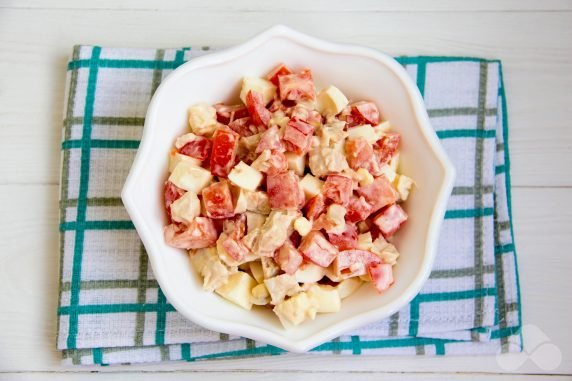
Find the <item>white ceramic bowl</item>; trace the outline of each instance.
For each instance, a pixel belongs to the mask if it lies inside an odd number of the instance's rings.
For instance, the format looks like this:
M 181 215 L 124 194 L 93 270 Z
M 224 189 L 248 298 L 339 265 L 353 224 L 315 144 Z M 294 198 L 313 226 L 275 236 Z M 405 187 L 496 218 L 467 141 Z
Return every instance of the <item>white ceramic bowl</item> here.
M 402 67 L 392 58 L 375 50 L 361 46 L 337 44 L 320 40 L 281 26 L 276 26 L 236 47 L 195 58 L 177 69 L 166 78 L 155 93 L 148 110 L 141 144 L 122 192 L 122 200 L 147 250 L 155 276 L 168 300 L 179 312 L 190 320 L 208 329 L 262 341 L 293 352 L 304 352 L 326 341 L 359 327 L 387 317 L 407 304 L 419 291 L 430 273 L 435 254 L 439 231 L 453 183 L 454 171 L 431 126 L 419 92 Z M 285 330 L 271 311 L 262 309 L 244 310 L 213 293 L 202 291 L 200 278 L 191 267 L 186 252 L 165 245 L 162 230 L 166 222 L 162 197 L 163 184 L 167 176 L 168 153 L 176 137 L 187 131 L 187 107 L 198 102 L 237 101 L 241 78 L 246 75 L 263 75 L 282 61 L 292 68 L 310 67 L 318 89 L 330 84 L 337 86 L 352 100 L 371 99 L 381 107 L 382 114 L 402 136 L 400 171 L 415 179 L 417 186 L 404 206 L 410 218 L 394 239 L 401 255 L 394 271 L 395 284 L 381 295 L 367 284 L 343 302 L 341 311 L 333 314 L 323 314 L 294 328 Z

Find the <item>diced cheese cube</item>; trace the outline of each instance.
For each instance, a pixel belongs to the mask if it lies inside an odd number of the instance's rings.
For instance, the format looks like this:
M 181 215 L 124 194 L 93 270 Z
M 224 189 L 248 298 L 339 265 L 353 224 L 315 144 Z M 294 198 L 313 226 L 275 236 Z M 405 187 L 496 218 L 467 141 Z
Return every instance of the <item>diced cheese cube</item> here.
M 256 285 L 252 290 L 251 301 L 254 305 L 267 305 L 270 301 L 270 295 L 266 287 L 263 283 Z
M 249 252 L 245 255 L 239 260 L 234 259 L 225 249 L 223 243 L 228 239 L 229 239 L 228 235 L 222 232 L 216 242 L 216 249 L 219 257 L 221 261 L 225 264 L 230 267 L 238 266 L 244 263 L 246 263 L 257 259 L 258 257 L 251 252 Z
M 203 278 L 203 290 L 212 291 L 226 284 L 231 273 L 227 267 L 221 262 L 217 254 L 216 248 L 211 247 L 209 248 L 199 249 L 190 252 L 190 257 L 191 263 L 195 269 Z
M 317 282 L 324 277 L 326 273 L 326 269 L 311 262 L 303 263 L 300 268 L 295 272 L 294 276 L 299 283 L 313 283 Z
M 277 263 L 276 263 L 272 257 L 260 257 L 263 273 L 263 275 L 264 279 L 268 279 L 273 277 L 277 275 L 279 273 L 280 269 L 280 268 Z
M 326 214 L 328 221 L 332 222 L 333 226 L 326 229 L 327 232 L 331 234 L 342 234 L 345 230 L 345 220 L 346 208 L 338 204 L 331 204 L 328 208 Z
M 359 287 L 363 284 L 359 277 L 353 277 L 346 279 L 342 280 L 336 287 L 336 288 L 341 299 L 343 299 L 349 296 L 359 289 Z
M 396 178 L 397 175 L 394 169 L 388 164 L 384 164 L 381 168 L 380 170 L 380 174 L 385 176 L 390 182 L 394 182 Z
M 358 249 L 365 250 L 370 250 L 373 246 L 373 242 L 371 232 L 366 232 L 358 235 Z
M 370 184 L 374 182 L 374 176 L 370 174 L 368 170 L 364 168 L 360 168 L 355 172 L 357 175 L 360 186 L 365 186 Z
M 177 222 L 181 222 L 186 224 L 190 224 L 194 218 L 200 215 L 200 201 L 196 193 L 188 191 L 181 197 L 172 203 L 170 207 L 172 219 Z
M 263 179 L 262 174 L 257 170 L 253 168 L 245 163 L 241 161 L 232 169 L 227 178 L 234 184 L 244 189 L 251 191 L 255 191 L 260 185 Z
M 398 153 L 397 151 L 393 156 L 389 163 L 389 165 L 393 170 L 395 172 L 399 171 L 398 170 L 400 155 L 399 151 Z
M 407 200 L 411 189 L 414 183 L 412 179 L 404 175 L 398 175 L 394 182 L 395 187 L 399 194 L 401 199 L 403 201 Z
M 360 137 L 364 138 L 367 142 L 373 145 L 379 139 L 378 135 L 374 129 L 371 125 L 363 125 L 354 127 L 348 129 L 348 138 L 350 139 Z
M 396 248 L 393 244 L 388 244 L 378 253 L 380 254 L 376 253 L 382 260 L 385 264 L 395 265 L 400 254 L 399 253 Z
M 306 155 L 299 155 L 292 152 L 285 152 L 285 156 L 287 160 L 288 168 L 289 170 L 293 170 L 298 176 L 303 176 L 304 174 L 306 163 Z
M 257 228 L 260 228 L 264 223 L 267 217 L 263 215 L 258 213 L 248 211 L 246 212 L 247 226 L 247 231 L 251 231 Z
M 318 285 L 316 284 L 311 286 L 307 292 L 309 298 L 311 298 L 316 307 L 316 311 L 319 313 L 331 313 L 339 311 L 341 307 L 341 298 L 338 292 L 334 287 L 327 285 Z
M 221 296 L 245 309 L 250 310 L 252 307 L 251 296 L 252 290 L 257 284 L 253 278 L 245 272 L 240 271 L 229 276 L 228 282 L 215 290 Z
M 308 318 L 314 319 L 316 314 L 316 307 L 305 291 L 298 294 L 276 306 L 273 310 L 279 318 L 282 324 L 286 327 L 290 325 L 298 325 Z
M 189 117 L 189 124 L 193 132 L 198 135 L 211 135 L 217 127 L 216 110 L 214 107 L 208 105 L 203 103 L 200 103 L 192 106 L 188 109 Z
M 237 214 L 241 214 L 246 212 L 247 210 L 248 202 L 247 191 L 239 187 L 236 187 L 232 186 L 231 188 L 231 192 L 233 197 L 233 201 L 235 206 L 234 211 Z
M 254 261 L 249 263 L 250 265 L 250 270 L 254 279 L 259 283 L 261 283 L 265 280 L 261 261 Z
M 175 141 L 175 146 L 178 150 L 184 146 L 190 142 L 197 140 L 198 136 L 193 133 L 188 133 L 178 137 Z
M 283 301 L 286 296 L 290 296 L 294 295 L 300 291 L 298 283 L 293 275 L 286 274 L 282 274 L 277 276 L 264 280 L 264 283 L 271 297 L 271 303 L 275 305 L 279 304 Z
M 321 193 L 323 188 L 324 182 L 318 178 L 313 176 L 310 174 L 306 174 L 300 182 L 300 186 L 301 186 L 307 200 Z
M 245 191 L 247 203 L 246 210 L 266 215 L 268 215 L 271 211 L 269 200 L 268 196 L 267 196 L 266 192 L 260 191 L 256 191 L 252 192 L 248 191 Z
M 285 127 L 288 123 L 290 119 L 282 110 L 276 110 L 272 115 L 272 117 L 269 122 L 269 126 L 276 125 L 280 127 L 281 128 L 285 128 Z
M 364 273 L 366 274 L 361 275 L 358 277 L 361 281 L 366 282 L 371 282 L 371 279 L 368 273 Z
M 185 161 L 180 161 L 174 169 L 169 178 L 169 180 L 178 187 L 199 194 L 202 190 L 204 188 L 210 184 L 213 178 L 211 172 L 208 170 Z
M 326 88 L 321 90 L 317 97 L 317 102 L 318 110 L 321 114 L 326 115 L 335 115 L 341 112 L 348 104 L 348 100 L 345 96 L 337 87 L 333 86 L 329 86 Z
M 201 167 L 201 161 L 198 159 L 185 155 L 179 153 L 175 151 L 172 151 L 169 156 L 169 170 L 170 174 L 172 172 L 179 162 L 185 162 L 191 165 L 197 166 Z
M 261 139 L 262 133 L 257 134 L 246 137 L 241 137 L 239 141 L 239 148 L 249 152 L 255 150 Z
M 304 217 L 299 217 L 294 220 L 294 225 L 293 223 L 294 228 L 301 236 L 305 236 L 310 232 L 312 228 L 312 224 L 309 220 Z
M 264 105 L 266 105 L 273 100 L 276 93 L 276 86 L 269 81 L 262 78 L 256 77 L 244 77 L 240 94 L 240 98 L 245 105 L 246 103 L 246 97 L 249 91 L 254 91 L 262 95 Z
M 374 127 L 375 129 L 385 133 L 390 131 L 392 127 L 389 121 L 387 120 L 380 123 L 380 124 Z

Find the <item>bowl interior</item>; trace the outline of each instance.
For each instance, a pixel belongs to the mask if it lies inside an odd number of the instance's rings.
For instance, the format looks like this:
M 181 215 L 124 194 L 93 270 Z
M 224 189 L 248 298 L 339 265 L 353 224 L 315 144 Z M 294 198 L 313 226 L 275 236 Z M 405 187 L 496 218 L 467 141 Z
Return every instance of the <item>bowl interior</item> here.
M 407 302 L 402 297 L 427 265 L 428 234 L 432 216 L 445 176 L 445 171 L 423 133 L 414 110 L 414 102 L 402 82 L 392 70 L 373 58 L 329 52 L 309 47 L 285 37 L 274 37 L 260 46 L 229 61 L 222 59 L 214 64 L 175 73 L 176 79 L 163 84 L 156 95 L 154 114 L 146 122 L 146 138 L 152 142 L 152 146 L 138 159 L 143 161 L 144 170 L 134 179 L 133 189 L 145 190 L 129 194 L 138 209 L 139 219 L 138 224 L 144 224 L 149 237 L 145 237 L 149 255 L 153 257 L 154 270 L 166 295 L 185 316 L 201 316 L 204 322 L 219 322 L 221 326 L 228 323 L 238 329 L 250 326 L 259 328 L 292 341 L 302 340 L 332 327 L 376 310 L 377 316 L 387 316 Z M 262 308 L 246 311 L 201 288 L 201 282 L 183 251 L 169 247 L 163 241 L 162 228 L 166 222 L 162 204 L 162 185 L 167 176 L 168 153 L 176 137 L 187 131 L 187 107 L 198 102 L 211 103 L 237 101 L 241 78 L 245 76 L 262 76 L 281 61 L 296 69 L 307 67 L 311 68 L 318 89 L 333 84 L 342 90 L 350 100 L 371 99 L 380 106 L 385 119 L 391 120 L 394 130 L 402 134 L 400 171 L 414 179 L 417 185 L 404 207 L 411 217 L 394 239 L 401 255 L 394 271 L 395 283 L 388 291 L 379 296 L 368 284 L 343 302 L 342 311 L 334 314 L 324 314 L 295 328 L 285 330 L 271 311 Z M 248 334 L 247 330 L 231 333 Z

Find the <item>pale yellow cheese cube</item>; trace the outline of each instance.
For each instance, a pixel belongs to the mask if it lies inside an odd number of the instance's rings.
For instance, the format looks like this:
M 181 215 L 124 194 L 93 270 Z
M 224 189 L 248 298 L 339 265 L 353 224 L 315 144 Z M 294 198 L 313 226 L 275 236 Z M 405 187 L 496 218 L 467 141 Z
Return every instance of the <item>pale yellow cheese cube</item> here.
M 241 161 L 232 169 L 228 176 L 228 178 L 232 183 L 241 188 L 247 190 L 251 191 L 255 191 L 260 185 L 263 179 L 262 173 Z
M 337 87 L 333 86 L 328 86 L 328 87 L 320 91 L 317 97 L 317 103 L 318 111 L 323 115 L 335 115 L 339 113 L 348 105 L 349 101 L 345 96 Z
M 413 180 L 410 178 L 404 175 L 398 175 L 394 182 L 394 185 L 401 198 L 403 201 L 407 200 L 411 189 L 414 184 Z
M 276 86 L 269 81 L 265 79 L 257 77 L 244 77 L 240 94 L 240 98 L 245 105 L 246 103 L 246 97 L 249 91 L 254 91 L 262 95 L 264 105 L 268 104 L 269 102 L 273 100 L 276 93 Z
M 254 261 L 249 263 L 250 267 L 250 270 L 255 280 L 259 283 L 263 283 L 264 279 L 264 275 L 261 261 Z
M 305 236 L 310 233 L 310 232 L 312 228 L 312 224 L 307 218 L 303 217 L 299 217 L 294 220 L 293 226 L 296 231 L 302 236 Z
M 268 195 L 262 191 L 255 191 L 253 192 L 249 191 L 245 191 L 247 205 L 246 210 L 266 215 L 268 215 L 271 211 Z
M 325 182 L 310 174 L 306 174 L 300 182 L 300 186 L 301 186 L 307 200 L 321 193 L 324 183 Z
M 238 214 L 246 213 L 248 204 L 247 194 L 245 190 L 239 187 L 231 186 L 231 190 L 233 197 L 233 201 L 235 205 L 235 207 L 234 212 Z
M 227 283 L 215 290 L 221 296 L 245 309 L 250 310 L 252 307 L 251 296 L 252 290 L 257 284 L 253 278 L 245 272 L 239 271 L 239 272 L 232 274 L 229 278 Z
M 336 288 L 328 285 L 322 285 L 314 284 L 308 289 L 307 293 L 309 298 L 312 299 L 318 313 L 331 313 L 339 311 L 341 307 L 341 298 Z
M 400 153 L 398 152 L 396 152 L 392 158 L 389 163 L 389 165 L 393 170 L 394 172 L 398 172 L 399 161 L 400 157 Z
M 326 273 L 326 269 L 311 262 L 303 263 L 294 274 L 297 282 L 302 283 L 313 283 L 317 282 L 324 277 Z
M 270 295 L 266 287 L 263 283 L 256 285 L 252 290 L 251 299 L 252 304 L 257 305 L 267 305 L 270 301 Z
M 264 279 L 268 279 L 273 277 L 275 276 L 279 273 L 280 269 L 280 268 L 277 263 L 276 263 L 272 257 L 261 257 L 260 259 L 263 272 L 263 275 Z
M 326 214 L 327 219 L 333 224 L 332 226 L 327 228 L 326 231 L 331 234 L 342 234 L 345 230 L 345 215 L 347 211 L 346 208 L 341 205 L 335 204 L 331 204 L 328 208 Z
M 373 183 L 374 179 L 373 175 L 371 175 L 367 169 L 363 168 L 359 168 L 356 172 L 360 186 L 365 186 Z
M 188 191 L 181 197 L 172 203 L 170 207 L 172 219 L 177 222 L 189 224 L 194 220 L 194 218 L 200 215 L 200 201 L 196 193 Z
M 260 228 L 264 223 L 266 219 L 266 216 L 259 213 L 252 212 L 248 211 L 246 211 L 245 216 L 246 214 L 247 226 L 247 231 L 251 231 L 257 228 Z
M 273 310 L 279 318 L 281 322 L 285 327 L 289 327 L 291 325 L 298 325 L 308 318 L 314 319 L 316 314 L 316 307 L 312 301 L 305 292 L 301 292 L 276 306 Z
M 198 166 L 200 167 L 202 162 L 198 159 L 185 155 L 179 153 L 173 150 L 170 154 L 169 157 L 169 172 L 171 173 L 180 161 L 181 162 L 185 162 L 189 164 L 190 165 Z
M 174 169 L 169 178 L 172 183 L 178 187 L 188 191 L 192 191 L 198 195 L 201 191 L 201 190 L 210 184 L 213 178 L 210 171 L 201 167 L 192 164 L 185 161 L 180 161 Z
M 306 163 L 306 155 L 299 155 L 292 152 L 286 152 L 285 154 L 286 160 L 287 158 L 288 169 L 293 171 L 299 176 L 303 176 L 304 174 Z
M 291 275 L 287 274 L 283 274 L 264 280 L 264 283 L 271 297 L 271 304 L 277 305 L 283 301 L 286 296 L 292 296 L 300 291 L 298 283 L 295 277 Z
M 373 242 L 371 232 L 366 232 L 358 235 L 358 246 L 357 244 L 358 249 L 365 250 L 370 250 L 373 246 Z
M 191 128 L 192 132 L 198 135 L 211 135 L 217 127 L 216 110 L 215 108 L 204 103 L 200 103 L 190 107 L 188 110 L 189 118 L 189 124 Z
M 389 182 L 394 182 L 397 176 L 397 175 L 394 169 L 388 164 L 384 164 L 380 169 L 381 175 L 385 176 Z
M 338 293 L 341 299 L 343 299 L 349 296 L 358 290 L 363 283 L 359 277 L 354 277 L 342 280 L 336 287 Z
M 356 126 L 348 129 L 348 139 L 354 139 L 360 137 L 365 139 L 369 144 L 373 144 L 379 140 L 378 135 L 372 126 L 365 124 L 367 125 Z
M 378 253 L 376 253 L 381 259 L 383 262 L 388 264 L 395 265 L 400 254 L 396 248 L 393 244 L 388 244 Z

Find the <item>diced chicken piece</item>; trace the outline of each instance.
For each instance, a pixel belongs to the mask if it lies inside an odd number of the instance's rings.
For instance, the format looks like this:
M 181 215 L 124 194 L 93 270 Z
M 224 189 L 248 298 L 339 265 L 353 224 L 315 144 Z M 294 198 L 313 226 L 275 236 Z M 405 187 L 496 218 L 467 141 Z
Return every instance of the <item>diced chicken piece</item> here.
M 300 186 L 298 177 L 292 170 L 285 173 L 276 174 L 267 176 L 266 183 L 267 192 L 270 202 L 270 208 L 277 210 L 298 210 L 305 200 L 304 195 Z
M 275 151 L 279 151 L 284 152 L 284 146 L 281 140 L 280 141 L 280 136 L 278 126 L 274 125 L 261 134 L 260 140 L 255 150 L 256 153 L 260 153 L 266 150 Z
M 389 162 L 397 152 L 400 143 L 401 137 L 398 133 L 388 133 L 374 145 L 374 149 L 378 162 L 380 166 Z
M 262 267 L 262 264 L 260 260 L 256 260 L 249 263 L 250 271 L 255 280 L 259 283 L 263 283 L 264 279 L 264 275 Z
M 251 191 L 255 191 L 260 185 L 263 179 L 262 174 L 257 170 L 252 167 L 241 161 L 232 169 L 228 175 L 228 179 L 234 184 L 239 187 Z
M 199 166 L 197 166 L 185 161 L 180 161 L 174 169 L 168 180 L 179 188 L 199 194 L 205 186 L 206 187 L 212 180 L 212 176 L 209 171 Z
M 216 117 L 216 109 L 213 107 L 203 103 L 201 103 L 190 107 L 188 110 L 189 120 L 189 124 L 191 128 L 192 132 L 198 135 L 211 135 L 215 130 L 218 124 Z
M 257 77 L 244 77 L 240 94 L 240 98 L 244 104 L 247 104 L 247 95 L 250 91 L 254 91 L 260 93 L 262 97 L 262 102 L 265 106 L 273 100 L 275 96 L 277 90 L 276 86 L 269 81 L 265 79 Z
M 378 263 L 370 263 L 367 267 L 368 274 L 378 292 L 382 292 L 386 290 L 393 284 L 394 280 L 393 281 L 392 265 L 388 264 Z
M 185 190 L 178 187 L 171 182 L 170 181 L 166 181 L 164 185 L 164 198 L 165 208 L 170 212 L 169 207 L 170 209 L 171 204 L 177 200 L 184 195 L 185 191 Z
M 264 283 L 271 296 L 271 303 L 275 305 L 279 304 L 283 301 L 286 296 L 291 296 L 297 294 L 300 290 L 298 283 L 294 276 L 287 274 L 283 274 L 268 279 L 264 279 Z
M 358 243 L 358 234 L 356 225 L 346 223 L 344 231 L 340 234 L 328 234 L 328 238 L 331 244 L 337 247 L 338 250 L 342 250 L 355 249 Z
M 304 237 L 298 249 L 307 259 L 320 266 L 327 267 L 333 262 L 337 255 L 337 250 L 323 235 L 323 234 L 317 231 L 313 231 Z
M 310 199 L 322 193 L 323 185 L 324 187 L 324 182 L 316 177 L 315 177 L 310 174 L 306 174 L 302 180 L 300 181 L 300 185 L 305 195 L 305 199 Z
M 285 155 L 287 162 L 288 169 L 293 171 L 299 176 L 303 176 L 305 171 L 306 161 L 307 155 L 299 155 L 292 152 L 286 152 Z
M 288 274 L 293 275 L 299 267 L 303 261 L 302 255 L 298 251 L 289 241 L 286 241 L 280 249 L 275 252 L 274 258 L 276 262 L 284 272 Z
M 335 115 L 341 112 L 348 104 L 348 100 L 345 96 L 337 87 L 333 86 L 329 86 L 326 88 L 321 90 L 317 96 L 318 106 L 318 111 L 323 115 Z
M 261 262 L 263 273 L 264 280 L 265 279 L 267 279 L 275 277 L 280 272 L 280 268 L 276 262 L 274 261 L 273 257 L 261 257 Z
M 324 198 L 322 194 L 318 194 L 307 202 L 304 208 L 305 216 L 311 221 L 318 219 L 325 209 L 325 202 Z
M 282 101 L 287 100 L 296 101 L 307 100 L 311 100 L 315 99 L 315 88 L 310 69 L 305 69 L 299 73 L 280 75 L 278 78 L 280 98 Z
M 308 318 L 314 319 L 316 314 L 316 307 L 312 301 L 305 292 L 300 292 L 300 293 L 274 307 L 273 311 L 279 318 L 282 324 L 286 327 L 293 325 L 295 326 L 300 324 Z
M 257 285 L 256 281 L 247 273 L 240 271 L 230 275 L 227 283 L 215 290 L 219 295 L 245 309 L 250 310 L 252 307 L 251 297 L 253 288 Z
M 380 246 L 375 244 L 381 239 L 379 237 L 374 243 L 374 249 L 372 250 L 382 261 L 382 263 L 386 263 L 391 265 L 395 265 L 400 254 L 399 253 L 394 245 L 389 243 L 385 242 L 385 245 Z
M 191 224 L 195 217 L 199 216 L 200 212 L 200 202 L 195 192 L 189 191 L 182 196 L 171 204 L 170 208 L 173 221 L 180 222 L 186 224 Z
M 249 115 L 247 108 L 243 105 L 227 105 L 220 103 L 213 106 L 216 111 L 217 121 L 222 124 L 227 125 L 237 119 L 248 117 Z
M 324 127 L 320 130 L 321 136 L 317 139 L 318 145 L 312 145 L 309 154 L 309 159 L 308 163 L 313 176 L 321 177 L 331 173 L 341 173 L 345 171 L 349 168 L 344 149 L 345 132 L 341 129 L 336 127 Z
M 190 259 L 191 263 L 195 269 L 203 278 L 203 289 L 209 291 L 213 291 L 217 288 L 227 283 L 229 276 L 231 273 L 227 267 L 221 262 L 214 247 L 204 248 L 190 251 Z
M 395 233 L 398 230 L 402 223 L 406 221 L 408 217 L 405 211 L 397 204 L 394 204 L 384 209 L 377 215 L 373 219 L 374 224 L 379 228 L 384 237 L 389 237 Z
M 328 206 L 326 214 L 321 215 L 315 222 L 313 225 L 313 230 L 317 230 L 324 229 L 327 233 L 332 234 L 341 234 L 344 232 L 346 224 L 345 221 L 346 208 L 340 205 L 336 204 L 332 204 Z
M 234 215 L 234 208 L 232 195 L 228 181 L 223 181 L 214 183 L 202 190 L 202 196 L 206 211 L 207 216 L 215 219 L 228 218 Z
M 255 247 L 254 252 L 259 255 L 265 257 L 272 257 L 275 251 L 285 243 L 289 235 L 290 228 L 294 219 L 298 216 L 297 213 L 277 211 L 272 211 L 261 228 L 260 235 Z
M 413 180 L 410 178 L 404 175 L 399 175 L 394 183 L 396 189 L 399 194 L 402 201 L 406 201 L 408 199 L 411 188 L 414 184 Z
M 325 198 L 330 200 L 335 203 L 345 206 L 349 203 L 350 196 L 352 195 L 352 180 L 346 176 L 334 174 L 332 174 L 327 176 L 327 177 L 322 190 Z
M 249 230 L 247 234 L 241 239 L 242 244 L 248 248 L 251 252 L 255 250 L 254 249 L 260 236 L 261 228 L 254 228 L 256 229 Z
M 336 274 L 343 278 L 347 278 L 362 275 L 367 273 L 367 266 L 372 263 L 381 263 L 381 259 L 372 252 L 365 250 L 354 249 L 352 250 L 348 250 L 340 251 L 334 262 L 333 269 Z
M 247 163 L 251 163 L 259 156 L 255 153 L 255 149 L 259 142 L 261 138 L 262 134 L 256 134 L 254 135 L 246 136 L 242 136 L 239 140 L 239 145 L 237 155 L 238 159 Z
M 229 236 L 235 239 L 241 239 L 245 235 L 246 231 L 246 223 L 247 217 L 243 214 L 241 215 L 237 215 L 231 218 L 223 220 L 223 232 Z
M 270 303 L 270 295 L 266 287 L 263 283 L 256 285 L 252 290 L 251 295 L 251 300 L 252 304 L 257 305 L 266 305 Z
M 279 151 L 271 151 L 267 149 L 262 152 L 252 163 L 252 167 L 261 172 L 271 175 L 287 172 L 288 168 L 287 160 L 285 154 Z
M 247 211 L 245 214 L 246 216 L 247 230 L 250 231 L 255 229 L 256 228 L 260 228 L 264 223 L 267 217 L 263 215 L 258 213 L 252 212 Z
M 307 291 L 308 297 L 312 300 L 316 307 L 316 311 L 319 313 L 329 313 L 338 312 L 341 308 L 341 298 L 336 288 L 328 285 L 324 285 L 312 284 Z
M 341 299 L 345 299 L 346 298 L 358 290 L 363 283 L 358 277 L 351 278 L 345 279 L 338 283 L 336 289 Z
M 267 193 L 262 191 L 258 191 L 252 192 L 246 191 L 247 206 L 247 210 L 250 211 L 266 215 L 270 213 L 271 211 L 269 199 Z
M 213 135 L 213 144 L 210 161 L 211 169 L 211 173 L 220 177 L 226 177 L 236 162 L 240 135 L 235 132 L 226 128 L 218 128 Z
M 343 151 L 344 144 L 348 134 L 344 129 L 343 123 L 335 123 L 333 124 L 328 124 L 319 129 L 318 133 L 319 141 L 319 145 L 323 147 L 327 147 L 331 148 L 338 147 Z
M 223 263 L 230 267 L 239 266 L 245 263 L 255 260 L 257 258 L 244 243 L 246 236 L 239 240 L 233 238 L 228 236 L 223 232 L 220 235 L 216 241 L 216 246 L 219 257 Z M 230 252 L 226 249 L 230 249 Z
M 323 278 L 326 274 L 326 268 L 322 267 L 311 262 L 306 262 L 301 265 L 299 269 L 295 273 L 294 275 L 298 283 L 313 283 L 317 282 Z
M 376 178 L 372 184 L 360 187 L 357 190 L 358 194 L 364 197 L 367 202 L 372 206 L 372 213 L 388 205 L 395 203 L 398 199 L 398 195 L 388 180 L 383 176 L 381 176 Z
M 314 127 L 307 123 L 296 119 L 291 119 L 285 127 L 283 139 L 286 150 L 302 155 L 309 151 L 311 144 Z
M 308 235 L 312 229 L 312 224 L 307 218 L 303 217 L 299 217 L 294 220 L 294 224 L 293 224 L 295 231 L 297 231 L 301 237 Z
M 164 227 L 164 232 L 165 242 L 169 245 L 177 248 L 190 249 L 196 249 L 214 246 L 217 239 L 217 232 L 212 220 L 206 217 L 196 217 L 188 226 L 171 224 Z
M 169 158 L 169 173 L 172 173 L 175 168 L 179 163 L 179 162 L 183 161 L 191 165 L 200 167 L 202 163 L 201 161 L 193 157 L 181 154 L 182 153 L 176 152 L 178 151 L 174 149 L 170 151 Z
M 352 196 L 349 203 L 347 208 L 347 212 L 345 217 L 346 221 L 355 223 L 363 220 L 367 218 L 371 213 L 373 208 L 366 200 L 363 196 L 358 197 Z
M 281 64 L 276 67 L 267 75 L 266 79 L 271 82 L 276 86 L 278 86 L 279 82 L 279 77 L 283 75 L 287 75 L 292 73 L 290 69 L 285 66 L 284 64 Z

